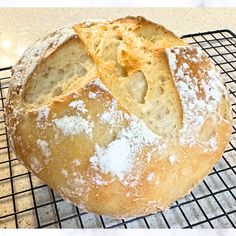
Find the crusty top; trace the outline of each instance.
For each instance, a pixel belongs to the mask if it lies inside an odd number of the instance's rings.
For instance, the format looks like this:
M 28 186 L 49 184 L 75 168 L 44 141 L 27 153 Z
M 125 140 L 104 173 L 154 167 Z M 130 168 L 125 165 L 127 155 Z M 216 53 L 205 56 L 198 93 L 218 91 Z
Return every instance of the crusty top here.
M 128 17 L 114 21 L 74 25 L 73 29 L 69 27 L 63 28 L 38 41 L 28 49 L 13 70 L 13 74 L 6 106 L 7 122 L 10 138 L 16 154 L 25 164 L 32 171 L 56 190 L 65 198 L 94 212 L 120 217 L 138 215 L 154 212 L 159 209 L 164 209 L 177 199 L 191 190 L 209 171 L 222 154 L 227 144 L 231 130 L 232 118 L 228 94 L 221 79 L 212 62 L 200 48 L 193 48 L 164 27 L 140 17 Z

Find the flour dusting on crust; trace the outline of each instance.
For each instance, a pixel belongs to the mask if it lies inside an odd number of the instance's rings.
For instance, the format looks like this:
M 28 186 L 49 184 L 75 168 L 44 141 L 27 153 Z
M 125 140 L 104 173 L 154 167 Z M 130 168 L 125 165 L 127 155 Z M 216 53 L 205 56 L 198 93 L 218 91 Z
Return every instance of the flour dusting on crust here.
M 73 161 L 73 165 L 78 166 L 82 163 L 79 161 L 81 160 L 77 159 Z
M 132 114 L 129 118 L 129 125 L 125 128 L 121 129 L 118 133 L 116 139 L 114 140 L 105 147 L 101 147 L 96 144 L 95 153 L 90 159 L 91 164 L 96 168 L 98 168 L 105 173 L 109 173 L 114 176 L 118 177 L 120 181 L 123 181 L 126 175 L 132 170 L 133 164 L 138 153 L 142 152 L 143 148 L 149 145 L 151 146 L 160 144 L 159 137 L 152 132 L 145 124 L 144 122 Z
M 99 78 L 96 78 L 93 82 L 93 84 L 97 86 L 102 89 L 102 90 L 107 91 L 109 92 L 108 88 L 105 86 Z
M 32 158 L 31 156 L 30 163 L 30 169 L 34 171 L 35 173 L 39 173 L 43 168 L 42 162 L 39 160 L 34 155 Z
M 48 143 L 44 140 L 40 139 L 37 140 L 37 145 L 40 149 L 43 155 L 48 158 L 49 156 L 50 158 L 51 153 Z
M 98 95 L 96 93 L 89 91 L 88 96 L 89 99 L 96 99 Z
M 155 174 L 156 173 L 152 172 L 147 176 L 147 180 L 150 182 L 154 179 L 155 175 Z
M 51 108 L 45 107 L 41 107 L 43 108 L 39 108 L 37 112 L 38 112 L 37 119 L 36 117 L 37 126 L 39 127 L 43 127 L 43 121 L 47 121 L 49 115 L 50 109 Z
M 63 176 L 67 178 L 68 176 L 68 171 L 65 169 L 63 167 L 61 171 Z
M 65 136 L 73 135 L 77 135 L 83 133 L 84 133 L 90 137 L 91 139 L 92 137 L 94 123 L 90 121 L 89 120 L 84 118 L 79 114 L 76 115 L 72 116 L 69 116 L 65 115 L 64 117 L 56 119 L 54 119 L 54 122 L 57 128 L 62 131 Z
M 167 145 L 162 141 L 160 137 L 155 134 L 148 128 L 144 122 L 134 115 L 130 115 L 119 108 L 118 102 L 114 97 L 108 104 L 106 109 L 99 117 L 101 123 L 107 124 L 112 127 L 121 124 L 125 119 L 128 124 L 125 128 L 120 129 L 116 135 L 115 139 L 109 143 L 105 147 L 97 144 L 95 146 L 95 150 L 94 155 L 90 157 L 90 162 L 93 167 L 94 168 L 102 173 L 111 174 L 111 176 L 118 178 L 124 185 L 135 186 L 139 184 L 140 173 L 133 174 L 132 170 L 134 166 L 135 159 L 142 152 L 144 148 L 149 147 L 151 151 L 150 154 L 155 153 L 161 153 L 167 149 Z M 105 181 L 99 173 L 92 180 L 99 185 L 105 185 L 109 183 L 109 181 Z M 100 80 L 96 79 L 93 83 L 100 88 L 109 92 Z M 152 156 L 146 155 L 148 163 Z
M 71 102 L 69 105 L 69 107 L 76 109 L 81 112 L 84 113 L 88 112 L 87 108 L 86 110 L 86 106 L 84 102 L 85 101 L 79 100 L 78 100 Z
M 177 160 L 176 156 L 170 155 L 168 158 L 169 162 L 173 165 Z
M 206 56 L 200 48 L 195 49 L 190 47 L 176 47 L 174 48 L 166 49 L 166 54 L 169 62 L 169 66 L 173 77 L 174 82 L 179 94 L 181 100 L 183 111 L 183 126 L 180 131 L 179 140 L 181 145 L 186 145 L 192 146 L 196 144 L 200 130 L 205 121 L 206 117 L 213 114 L 218 115 L 217 108 L 223 93 L 225 93 L 225 89 L 220 77 L 213 64 L 206 60 Z M 200 66 L 203 62 L 208 65 L 208 69 L 206 66 Z M 198 69 L 196 72 L 195 65 L 198 62 Z M 213 146 L 209 141 L 208 145 L 209 147 Z
M 120 123 L 123 118 L 123 112 L 117 109 L 118 105 L 118 103 L 116 99 L 112 99 L 111 103 L 109 105 L 107 110 L 100 115 L 100 120 L 102 123 L 106 123 L 112 126 L 113 126 L 118 123 Z
M 95 155 L 90 158 L 90 161 L 94 164 L 92 165 L 98 166 L 106 173 L 112 173 L 112 175 L 117 176 L 121 181 L 124 177 L 125 172 L 131 169 L 132 161 L 130 146 L 129 145 L 126 141 L 127 140 L 123 138 L 110 143 L 106 148 L 103 148 L 98 145 L 95 146 Z

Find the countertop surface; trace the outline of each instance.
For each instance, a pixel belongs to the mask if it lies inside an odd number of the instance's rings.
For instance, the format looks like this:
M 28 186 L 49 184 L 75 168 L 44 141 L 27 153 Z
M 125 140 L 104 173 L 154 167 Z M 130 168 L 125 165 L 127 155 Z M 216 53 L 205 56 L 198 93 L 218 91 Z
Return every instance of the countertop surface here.
M 109 19 L 131 15 L 141 15 L 149 19 L 154 20 L 163 25 L 177 34 L 180 35 L 226 28 L 236 32 L 236 8 L 151 8 L 37 8 L 39 9 L 31 8 L 0 8 L 0 67 L 12 65 L 16 62 L 27 46 L 39 38 L 47 34 L 47 33 L 67 24 L 75 23 L 89 19 Z

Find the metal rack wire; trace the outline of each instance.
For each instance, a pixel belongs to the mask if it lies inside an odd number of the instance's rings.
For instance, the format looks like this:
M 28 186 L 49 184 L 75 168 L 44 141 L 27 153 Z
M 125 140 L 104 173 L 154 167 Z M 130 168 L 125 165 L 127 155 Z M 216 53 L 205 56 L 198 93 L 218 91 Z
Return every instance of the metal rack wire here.
M 218 30 L 216 31 L 185 35 L 181 37 L 194 46 L 200 46 L 212 59 L 220 71 L 230 92 L 233 111 L 234 124 L 232 136 L 229 144 L 223 156 L 217 165 L 213 169 L 212 173 L 199 184 L 189 195 L 173 204 L 169 210 L 155 214 L 143 217 L 118 220 L 108 217 L 85 212 L 65 201 L 42 182 L 26 170 L 18 161 L 10 149 L 5 123 L 4 112 L 4 103 L 6 96 L 11 69 L 10 67 L 0 69 L 0 228 L 20 228 L 24 227 L 33 228 L 236 228 L 236 128 L 235 124 L 236 116 L 235 112 L 236 100 L 236 35 L 229 30 Z

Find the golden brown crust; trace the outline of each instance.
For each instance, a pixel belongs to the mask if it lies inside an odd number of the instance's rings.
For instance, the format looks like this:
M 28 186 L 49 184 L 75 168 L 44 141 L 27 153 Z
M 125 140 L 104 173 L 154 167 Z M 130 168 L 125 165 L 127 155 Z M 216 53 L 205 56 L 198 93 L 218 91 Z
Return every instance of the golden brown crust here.
M 77 47 L 70 38 L 74 38 L 73 29 L 66 37 L 57 35 L 57 39 L 63 39 L 53 47 L 40 51 L 33 62 L 29 60 L 30 49 L 18 64 L 13 74 L 6 106 L 7 124 L 10 136 L 16 155 L 31 171 L 59 193 L 64 198 L 92 212 L 113 216 L 118 218 L 143 215 L 166 209 L 171 203 L 185 195 L 209 173 L 222 154 L 228 142 L 232 126 L 232 119 L 228 95 L 219 76 L 211 62 L 201 50 L 192 48 L 164 27 L 140 17 L 127 17 L 109 22 L 89 24 L 77 24 L 74 28 L 81 43 Z M 40 90 L 27 86 L 25 81 L 41 79 L 34 74 L 37 66 L 37 74 L 44 74 L 48 64 L 59 65 L 58 59 L 72 46 L 84 53 L 78 56 L 78 60 L 87 70 L 86 75 L 74 77 L 70 81 L 75 81 L 73 86 L 63 80 L 57 82 L 69 87 L 64 94 L 52 97 L 43 96 L 41 100 L 37 100 L 29 94 L 33 91 L 38 91 L 38 97 L 46 90 L 41 83 L 34 83 Z M 31 52 L 42 46 L 42 42 L 33 47 Z M 25 94 L 32 97 L 26 101 Z M 66 35 L 62 29 L 61 35 Z

